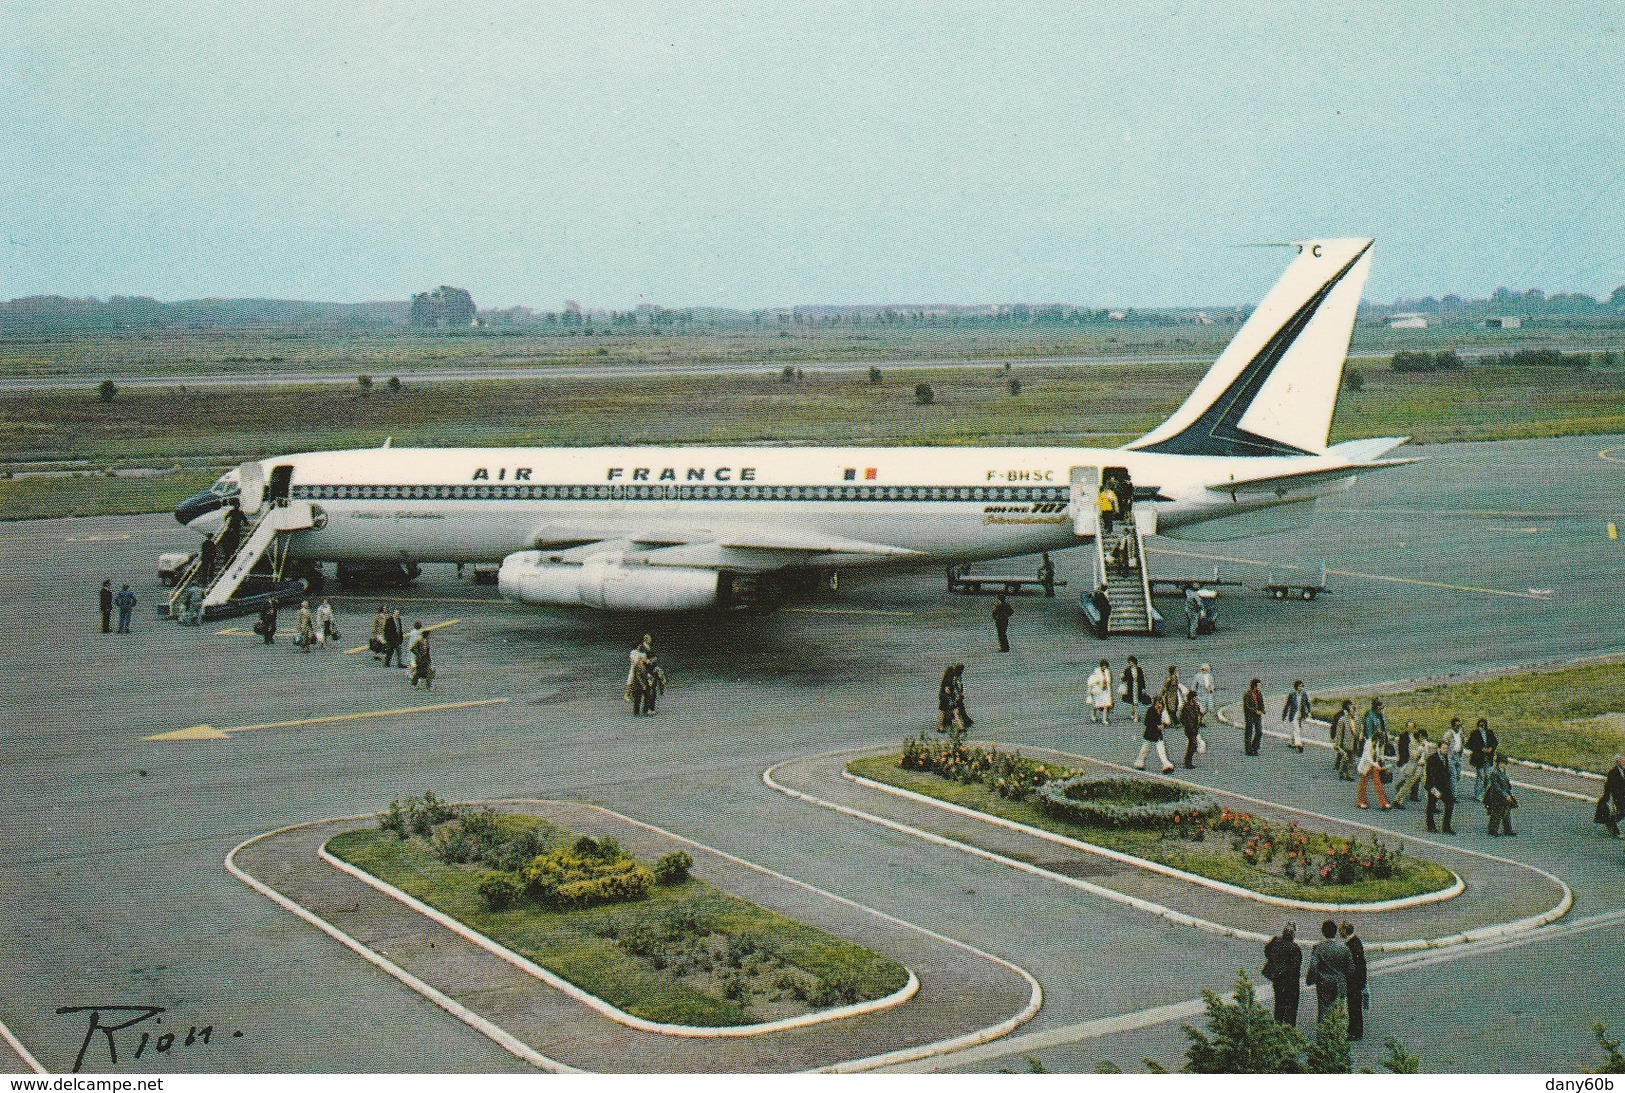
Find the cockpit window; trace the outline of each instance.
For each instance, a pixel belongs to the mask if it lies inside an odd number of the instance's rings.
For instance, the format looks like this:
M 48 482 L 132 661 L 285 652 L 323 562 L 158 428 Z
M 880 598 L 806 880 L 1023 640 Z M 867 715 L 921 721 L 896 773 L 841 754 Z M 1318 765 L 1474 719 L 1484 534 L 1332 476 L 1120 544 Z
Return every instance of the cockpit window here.
M 222 477 L 210 486 L 210 491 L 219 497 L 226 498 L 237 496 L 240 491 L 239 483 L 233 479 Z

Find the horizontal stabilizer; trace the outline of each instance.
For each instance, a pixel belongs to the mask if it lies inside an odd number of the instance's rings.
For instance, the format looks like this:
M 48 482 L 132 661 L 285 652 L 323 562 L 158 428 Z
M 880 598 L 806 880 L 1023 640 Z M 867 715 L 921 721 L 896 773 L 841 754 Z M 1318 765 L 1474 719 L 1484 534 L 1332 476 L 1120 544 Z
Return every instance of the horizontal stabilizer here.
M 1406 443 L 1411 437 L 1387 438 L 1371 438 L 1346 442 L 1330 447 L 1327 454 L 1342 458 L 1352 463 L 1358 463 L 1376 460 Z
M 1308 471 L 1228 481 L 1210 484 L 1207 488 L 1213 492 L 1236 494 L 1278 493 L 1282 495 L 1322 483 L 1351 477 L 1372 471 L 1414 463 L 1415 459 L 1396 459 L 1370 462 L 1354 463 Z

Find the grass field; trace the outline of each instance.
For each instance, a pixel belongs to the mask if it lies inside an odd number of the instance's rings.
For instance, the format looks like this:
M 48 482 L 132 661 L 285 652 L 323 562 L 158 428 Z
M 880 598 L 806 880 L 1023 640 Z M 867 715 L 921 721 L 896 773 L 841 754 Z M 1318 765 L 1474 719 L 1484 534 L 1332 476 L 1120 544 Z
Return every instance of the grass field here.
M 1188 844 L 1162 838 L 1157 832 L 1081 825 L 1056 819 L 1031 804 L 1000 797 L 985 785 L 960 783 L 920 771 L 901 769 L 897 753 L 854 760 L 847 769 L 856 775 L 1135 856 L 1268 895 L 1318 902 L 1369 903 L 1440 890 L 1453 883 L 1449 871 L 1433 862 L 1407 855 L 1402 872 L 1391 878 L 1339 885 L 1306 885 L 1256 869 L 1231 848 L 1229 836 L 1214 834 L 1200 844 Z
M 726 981 L 733 970 L 725 965 L 715 976 L 680 975 L 627 953 L 607 933 L 632 929 L 658 930 L 665 921 L 705 919 L 712 925 L 711 942 L 748 938 L 755 953 L 768 952 L 814 982 L 841 981 L 858 1000 L 882 997 L 902 988 L 908 971 L 895 961 L 725 894 L 695 877 L 675 886 L 654 885 L 648 899 L 571 911 L 548 911 L 525 906 L 498 912 L 487 911 L 476 889 L 483 870 L 445 864 L 419 845 L 371 828 L 338 835 L 327 844 L 330 852 L 436 908 L 628 1013 L 653 1021 L 702 1026 L 738 1025 L 761 1019 L 726 994 Z
M 219 475 L 217 470 L 187 470 L 146 476 L 126 476 L 110 477 L 100 473 L 57 476 L 32 476 L 0 480 L 0 520 L 23 520 L 75 516 L 92 516 L 172 510 L 177 501 L 208 486 Z
M 1608 769 L 1615 754 L 1625 753 L 1625 663 L 1611 663 L 1505 676 L 1488 680 L 1433 687 L 1383 696 L 1389 727 L 1397 729 L 1412 719 L 1436 741 L 1453 716 L 1461 718 L 1468 733 L 1479 716 L 1486 717 L 1497 734 L 1502 750 L 1510 757 L 1603 773 Z M 1331 717 L 1341 699 L 1330 696 L 1316 704 L 1318 714 Z M 1356 707 L 1363 710 L 1366 702 L 1356 699 Z

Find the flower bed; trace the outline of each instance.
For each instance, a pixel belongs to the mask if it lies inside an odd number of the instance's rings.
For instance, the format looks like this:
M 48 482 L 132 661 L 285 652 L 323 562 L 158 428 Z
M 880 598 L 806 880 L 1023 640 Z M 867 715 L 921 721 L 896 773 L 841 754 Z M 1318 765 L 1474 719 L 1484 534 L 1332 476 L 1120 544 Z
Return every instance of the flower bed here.
M 329 852 L 421 900 L 626 1012 L 647 1020 L 695 1026 L 728 1026 L 776 1020 L 893 994 L 907 983 L 908 971 L 899 964 L 866 949 L 719 891 L 690 874 L 691 856 L 677 850 L 646 867 L 609 839 L 579 837 L 533 817 L 449 806 L 429 796 L 426 802 L 413 799 L 381 816 L 379 829 L 350 831 L 328 841 Z
M 1047 782 L 1033 791 L 1032 800 L 1051 817 L 1082 825 L 1112 828 L 1136 828 L 1161 831 L 1219 814 L 1219 806 L 1209 798 L 1171 783 L 1128 778 L 1093 779 L 1079 775 Z
M 1220 807 L 1211 797 L 1167 781 L 1148 777 L 1089 777 L 1078 771 L 992 748 L 923 739 L 906 741 L 902 753 L 857 760 L 847 766 L 852 773 L 1267 895 L 1323 903 L 1372 903 L 1443 890 L 1455 883 L 1448 869 L 1378 840 L 1346 839 Z

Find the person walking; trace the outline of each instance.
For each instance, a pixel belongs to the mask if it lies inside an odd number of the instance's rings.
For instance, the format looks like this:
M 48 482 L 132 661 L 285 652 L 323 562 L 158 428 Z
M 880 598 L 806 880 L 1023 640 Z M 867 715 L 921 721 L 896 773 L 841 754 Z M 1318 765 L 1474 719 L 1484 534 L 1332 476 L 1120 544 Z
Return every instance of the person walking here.
M 1106 585 L 1102 583 L 1091 595 L 1091 603 L 1095 610 L 1097 618 L 1095 632 L 1097 639 L 1104 641 L 1109 639 L 1109 619 L 1112 612 L 1112 607 Z
M 963 679 L 965 668 L 964 663 L 956 663 L 953 667 L 952 693 L 954 706 L 953 711 L 959 725 L 964 729 L 968 729 L 973 723 L 966 709 Z
M 1046 598 L 1055 598 L 1055 567 L 1048 553 L 1043 551 L 1037 577 L 1041 583 Z
M 1358 937 L 1351 922 L 1345 920 L 1340 927 L 1341 938 L 1350 955 L 1350 966 L 1347 978 L 1348 1039 L 1357 1042 L 1363 1040 L 1365 1010 L 1368 1005 L 1367 981 L 1368 971 L 1363 940 Z
M 1103 484 L 1097 496 L 1097 503 L 1101 532 L 1109 537 L 1113 531 L 1115 517 L 1118 510 L 1118 499 L 1109 482 Z
M 1184 758 L 1184 766 L 1188 769 L 1194 769 L 1194 757 L 1205 750 L 1205 745 L 1201 737 L 1202 716 L 1195 688 L 1186 691 L 1179 708 L 1178 720 L 1187 738 L 1187 747 Z
M 1488 834 L 1493 837 L 1499 835 L 1512 836 L 1516 834 L 1510 822 L 1511 810 L 1518 806 L 1505 765 L 1505 756 L 1497 755 L 1478 777 L 1482 783 L 1482 800 L 1488 815 Z
M 1244 754 L 1248 756 L 1256 756 L 1260 754 L 1264 701 L 1261 691 L 1261 681 L 1255 678 L 1251 680 L 1243 698 L 1244 726 Z
M 665 674 L 658 661 L 658 657 L 651 652 L 639 666 L 635 683 L 634 714 L 654 715 L 657 700 L 665 688 Z
M 1197 589 L 1193 586 L 1185 588 L 1184 597 L 1184 606 L 1187 624 L 1187 636 L 1190 641 L 1197 638 L 1204 611 L 1201 598 Z
M 1444 751 L 1452 782 L 1452 793 L 1459 798 L 1459 789 L 1462 778 L 1462 758 L 1464 750 L 1464 737 L 1462 721 L 1459 717 L 1453 717 L 1441 741 L 1441 750 Z
M 1204 721 L 1214 714 L 1216 708 L 1215 691 L 1215 682 L 1209 664 L 1204 662 L 1199 667 L 1194 679 L 1195 690 L 1197 690 Z
M 1406 809 L 1408 801 L 1418 801 L 1417 793 L 1424 780 L 1427 760 L 1430 749 L 1426 736 L 1417 732 L 1402 734 L 1401 743 L 1409 742 L 1407 751 L 1396 776 L 1392 804 L 1394 809 Z
M 380 603 L 373 619 L 371 636 L 369 642 L 369 647 L 372 657 L 376 661 L 382 661 L 386 646 L 385 634 L 389 617 L 384 605 Z
M 416 620 L 403 642 L 408 660 L 403 660 L 403 666 L 411 673 L 415 668 L 415 652 L 418 641 L 424 634 L 424 629 L 421 620 Z
M 1265 946 L 1266 961 L 1260 974 L 1272 983 L 1274 998 L 1274 1019 L 1281 1024 L 1296 1025 L 1300 998 L 1299 975 L 1302 970 L 1303 954 L 1302 948 L 1295 940 L 1295 924 L 1287 922 L 1279 936 L 1272 938 Z
M 1102 657 L 1097 668 L 1091 673 L 1086 683 L 1086 696 L 1090 709 L 1090 723 L 1109 724 L 1110 716 L 1113 705 L 1113 677 L 1108 661 Z
M 195 581 L 207 587 L 212 581 L 217 563 L 217 545 L 213 537 L 205 536 L 200 547 L 198 567 L 196 572 Z
M 1594 822 L 1604 825 L 1610 835 L 1617 840 L 1620 836 L 1619 821 L 1625 818 L 1625 754 L 1615 754 L 1612 766 L 1607 773 L 1602 794 L 1598 800 L 1594 814 Z
M 296 630 L 295 645 L 303 652 L 308 654 L 315 639 L 314 623 L 308 600 L 303 600 L 296 617 Z
M 1163 704 L 1162 698 L 1159 694 L 1153 700 L 1145 715 L 1142 746 L 1133 765 L 1136 770 L 1144 770 L 1148 754 L 1153 747 L 1161 764 L 1161 773 L 1166 774 L 1172 772 L 1175 768 L 1168 758 L 1164 742 L 1164 730 L 1169 722 Z
M 624 699 L 629 702 L 633 701 L 638 668 L 642 661 L 652 654 L 652 635 L 645 634 L 640 644 L 633 648 L 629 653 L 629 670 L 624 689 Z
M 127 584 L 123 584 L 113 601 L 118 610 L 117 632 L 121 634 L 127 634 L 131 632 L 131 624 L 133 612 L 137 602 L 136 597 Z
M 1344 700 L 1331 728 L 1331 738 L 1336 750 L 1336 765 L 1337 775 L 1340 780 L 1355 781 L 1355 770 L 1359 753 L 1363 742 L 1355 721 L 1352 700 Z
M 1499 742 L 1495 733 L 1490 728 L 1486 717 L 1479 717 L 1474 729 L 1465 742 L 1465 747 L 1470 762 L 1474 769 L 1475 780 L 1471 795 L 1475 801 L 1480 799 L 1486 774 L 1493 765 L 1497 756 Z
M 333 622 L 333 611 L 329 599 L 323 599 L 315 613 L 315 630 L 317 642 L 325 647 L 339 638 Z
M 1144 674 L 1135 656 L 1130 655 L 1127 660 L 1119 691 L 1119 697 L 1123 698 L 1130 706 L 1130 716 L 1132 721 L 1139 722 L 1141 718 L 1138 707 L 1149 704 Z
M 391 609 L 385 624 L 384 635 L 385 654 L 383 662 L 386 667 L 392 666 L 406 668 L 402 647 L 404 638 L 402 623 L 398 609 Z
M 423 627 L 421 622 L 415 622 L 413 632 L 413 636 L 408 648 L 412 656 L 412 666 L 409 679 L 414 689 L 421 680 L 424 684 L 426 690 L 431 690 L 435 673 L 432 663 L 429 634 Z
M 991 613 L 996 629 L 1001 652 L 1007 652 L 1011 651 L 1007 633 L 1010 620 L 1014 613 L 1014 609 L 1010 605 L 1005 594 L 1000 593 L 997 598 L 997 602 Z
M 956 671 L 960 666 L 951 663 L 945 670 L 941 678 L 938 697 L 939 719 L 937 731 L 945 733 L 956 724 L 956 718 L 958 681 Z M 960 723 L 959 728 L 965 727 Z M 634 665 L 634 677 L 636 672 Z
M 1169 665 L 1168 672 L 1160 692 L 1165 709 L 1171 719 L 1177 717 L 1182 702 L 1183 690 L 1179 680 L 1177 666 Z
M 1311 697 L 1304 689 L 1303 680 L 1294 680 L 1292 692 L 1286 698 L 1281 715 L 1281 721 L 1290 728 L 1291 746 L 1301 753 L 1305 750 L 1302 738 L 1302 725 L 1311 715 Z
M 1338 930 L 1335 921 L 1328 919 L 1323 922 L 1321 929 L 1323 940 L 1315 945 L 1311 952 L 1305 983 L 1316 988 L 1317 995 L 1317 1023 L 1323 1020 L 1332 1012 L 1339 1001 L 1348 998 L 1348 978 L 1352 965 L 1352 957 L 1348 947 L 1338 939 Z
M 101 618 L 101 633 L 112 633 L 112 624 L 111 620 L 114 603 L 114 595 L 110 580 L 104 580 L 99 591 L 99 607 Z
M 1369 809 L 1367 786 L 1374 785 L 1381 810 L 1388 810 L 1390 806 L 1387 801 L 1381 776 L 1385 765 L 1385 755 L 1386 735 L 1380 731 L 1367 737 L 1357 763 L 1358 783 L 1356 799 L 1358 808 Z
M 1363 738 L 1368 739 L 1380 732 L 1386 740 L 1388 734 L 1383 701 L 1379 698 L 1373 697 L 1370 707 L 1362 719 L 1361 724 Z
M 1425 779 L 1428 798 L 1426 813 L 1426 826 L 1428 831 L 1436 832 L 1435 817 L 1439 806 L 1443 809 L 1443 833 L 1453 835 L 1452 820 L 1456 799 L 1454 780 L 1451 774 L 1445 749 L 1443 744 L 1426 758 Z
M 254 629 L 262 638 L 262 643 L 267 645 L 273 644 L 278 624 L 278 609 L 274 597 L 267 600 L 261 610 Z

